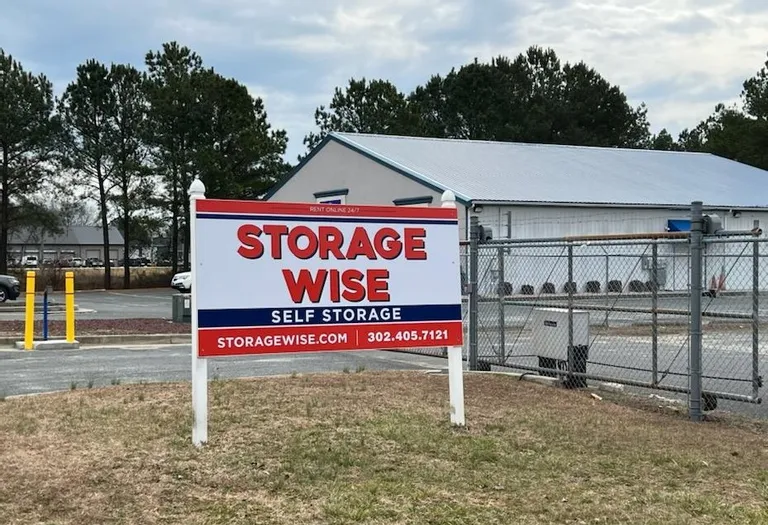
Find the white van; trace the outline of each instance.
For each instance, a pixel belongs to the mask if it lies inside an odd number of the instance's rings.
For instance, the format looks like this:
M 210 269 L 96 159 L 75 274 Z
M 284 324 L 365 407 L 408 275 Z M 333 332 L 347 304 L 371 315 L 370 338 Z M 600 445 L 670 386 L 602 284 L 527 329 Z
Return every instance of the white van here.
M 23 267 L 37 267 L 38 265 L 38 256 L 36 255 L 24 255 L 22 258 L 21 263 Z

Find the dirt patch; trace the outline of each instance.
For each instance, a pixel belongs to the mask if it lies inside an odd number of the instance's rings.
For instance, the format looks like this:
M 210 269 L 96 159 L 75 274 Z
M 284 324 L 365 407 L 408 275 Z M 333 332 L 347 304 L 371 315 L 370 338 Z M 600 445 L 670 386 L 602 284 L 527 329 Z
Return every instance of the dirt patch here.
M 360 373 L 212 382 L 210 388 L 210 444 L 199 450 L 190 444 L 190 385 L 162 384 L 122 386 L 8 400 L 0 405 L 0 457 L 5 468 L 0 480 L 0 513 L 5 524 L 51 523 L 232 524 L 391 523 L 472 524 L 489 523 L 580 523 L 711 524 L 768 522 L 768 436 L 765 429 L 745 428 L 722 422 L 691 423 L 678 413 L 658 412 L 593 398 L 586 392 L 565 391 L 501 376 L 467 376 L 466 385 L 468 429 L 452 429 L 448 423 L 447 377 L 419 373 Z
M 152 318 L 139 318 L 135 319 L 92 319 L 76 320 L 75 327 L 75 336 L 90 335 L 119 335 L 142 334 L 189 334 L 191 329 L 189 323 L 174 323 L 168 320 Z M 0 322 L 0 336 L 9 337 L 22 337 L 24 333 L 24 320 L 5 320 Z M 61 320 L 51 320 L 49 324 L 49 338 L 64 337 L 66 332 L 65 322 Z M 35 325 L 35 337 L 40 337 L 43 332 L 42 320 L 36 320 Z

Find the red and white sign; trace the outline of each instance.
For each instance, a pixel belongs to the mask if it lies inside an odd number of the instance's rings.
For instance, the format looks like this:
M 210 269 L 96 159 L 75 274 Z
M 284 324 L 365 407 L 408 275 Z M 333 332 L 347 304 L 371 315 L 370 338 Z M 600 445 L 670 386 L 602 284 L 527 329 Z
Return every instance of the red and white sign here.
M 463 339 L 457 209 L 453 207 L 433 208 L 287 203 L 251 201 L 196 200 L 195 277 L 199 357 L 253 354 L 422 347 L 461 347 Z

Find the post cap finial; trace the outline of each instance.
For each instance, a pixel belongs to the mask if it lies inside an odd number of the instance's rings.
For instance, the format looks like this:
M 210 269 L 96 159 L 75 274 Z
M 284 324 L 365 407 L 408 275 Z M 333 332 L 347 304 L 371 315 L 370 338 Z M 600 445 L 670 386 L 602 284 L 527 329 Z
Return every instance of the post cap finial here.
M 205 186 L 197 175 L 190 185 L 189 190 L 189 195 L 204 195 L 205 191 Z
M 448 206 L 455 207 L 456 198 L 455 193 L 451 190 L 445 190 L 442 195 L 441 199 L 443 208 Z

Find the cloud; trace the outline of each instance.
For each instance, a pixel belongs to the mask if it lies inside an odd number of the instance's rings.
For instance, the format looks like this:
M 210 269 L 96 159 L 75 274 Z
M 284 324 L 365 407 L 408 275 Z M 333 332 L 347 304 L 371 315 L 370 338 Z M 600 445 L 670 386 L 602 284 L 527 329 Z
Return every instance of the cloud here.
M 664 127 L 679 131 L 681 124 L 681 109 L 688 108 L 687 127 L 693 126 L 708 115 L 726 92 L 730 98 L 739 93 L 741 83 L 763 64 L 766 49 L 765 28 L 768 24 L 768 9 L 746 13 L 743 0 L 706 1 L 696 0 L 588 0 L 580 1 L 560 0 L 556 3 L 540 0 L 514 0 L 518 14 L 508 25 L 513 41 L 482 41 L 466 50 L 465 57 L 478 56 L 486 59 L 497 54 L 515 54 L 528 45 L 552 47 L 562 59 L 572 62 L 584 61 L 596 69 L 611 82 L 620 85 L 634 103 L 645 101 L 649 106 L 649 118 L 656 129 Z M 648 87 L 665 82 L 669 89 L 655 92 Z
M 265 85 L 254 84 L 255 85 L 246 85 L 251 96 L 261 98 L 264 102 L 269 121 L 273 129 L 283 129 L 289 132 L 289 144 L 288 161 L 294 163 L 298 154 L 304 150 L 302 143 L 304 136 L 315 127 L 314 114 L 315 108 L 323 104 L 327 105 L 329 96 L 325 91 L 317 92 L 313 94 L 299 93 L 277 90 Z
M 386 78 L 407 93 L 435 73 L 444 73 L 477 57 L 483 61 L 500 54 L 515 56 L 533 44 L 554 48 L 563 61 L 585 61 L 613 83 L 619 84 L 634 105 L 646 101 L 654 130 L 667 127 L 673 134 L 706 118 L 718 102 L 734 102 L 744 79 L 753 75 L 765 62 L 768 3 L 763 0 L 471 0 L 236 0 L 134 0 L 130 2 L 96 2 L 92 0 L 39 0 L 35 2 L 9 2 L 0 18 L 2 45 L 34 72 L 46 72 L 59 92 L 73 79 L 76 66 L 91 57 L 107 62 L 130 62 L 142 68 L 146 51 L 159 49 L 164 41 L 176 40 L 198 52 L 209 66 L 246 84 L 254 95 L 263 97 L 272 126 L 288 130 L 290 142 L 287 157 L 292 162 L 303 149 L 302 138 L 314 128 L 314 108 L 329 102 L 336 86 L 345 86 L 351 77 Z

